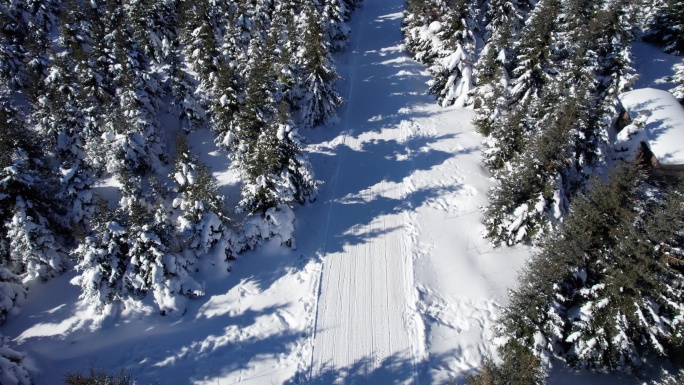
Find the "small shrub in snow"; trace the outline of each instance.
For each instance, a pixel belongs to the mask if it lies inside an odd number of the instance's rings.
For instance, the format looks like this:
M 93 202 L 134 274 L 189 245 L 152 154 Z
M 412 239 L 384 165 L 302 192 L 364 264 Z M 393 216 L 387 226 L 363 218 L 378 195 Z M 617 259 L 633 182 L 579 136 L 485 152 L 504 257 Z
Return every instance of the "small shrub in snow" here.
M 7 385 L 31 385 L 33 384 L 28 371 L 22 364 L 24 357 L 24 355 L 8 347 L 6 338 L 0 335 L 0 384 Z
M 477 373 L 473 374 L 467 375 L 465 380 L 467 385 L 541 385 L 546 384 L 546 373 L 541 364 L 541 361 L 529 350 L 521 346 L 514 343 L 510 343 L 499 349 L 502 356 L 501 364 L 489 358 L 485 359 Z
M 124 368 L 117 374 L 109 374 L 103 370 L 98 370 L 91 368 L 86 376 L 82 373 L 67 373 L 64 379 L 64 384 L 67 385 L 135 385 L 136 383 L 135 379 L 130 375 L 125 373 Z

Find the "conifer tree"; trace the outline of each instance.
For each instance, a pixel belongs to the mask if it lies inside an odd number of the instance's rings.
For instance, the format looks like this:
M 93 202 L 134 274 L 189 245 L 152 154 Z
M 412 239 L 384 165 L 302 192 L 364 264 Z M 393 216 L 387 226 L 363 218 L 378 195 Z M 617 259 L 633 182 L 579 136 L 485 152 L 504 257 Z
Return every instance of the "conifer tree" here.
M 673 81 L 678 85 L 672 90 L 673 95 L 680 101 L 680 103 L 684 104 L 684 65 L 680 64 L 673 67 L 675 73 L 673 77 Z
M 469 0 L 443 1 L 438 12 L 442 15 L 441 28 L 437 34 L 442 46 L 437 47 L 438 55 L 430 70 L 434 78 L 430 85 L 430 92 L 436 96 L 440 104 L 444 107 L 454 104 L 460 107 L 464 106 L 472 86 L 472 64 L 474 60 L 475 42 L 474 32 L 477 27 L 475 20 L 476 11 L 474 2 Z
M 22 114 L 13 107 L 9 99 L 0 92 L 0 124 L 4 131 L 0 138 L 0 218 L 2 225 L 0 232 L 3 244 L 0 250 L 4 255 L 0 259 L 12 263 L 6 267 L 26 281 L 37 278 L 48 279 L 63 271 L 64 265 L 61 247 L 55 240 L 55 232 L 59 227 L 59 203 L 53 199 L 59 192 L 56 187 L 60 185 L 52 180 L 47 164 L 41 155 L 41 146 L 36 136 L 24 126 Z
M 126 228 L 119 223 L 123 218 L 120 211 L 113 214 L 102 197 L 96 197 L 95 203 L 97 210 L 91 222 L 91 229 L 83 241 L 72 253 L 77 260 L 76 271 L 80 274 L 70 282 L 81 287 L 81 293 L 79 298 L 85 301 L 91 308 L 95 314 L 102 314 L 115 303 L 127 297 L 129 290 L 125 283 L 124 278 L 127 269 L 129 248 Z
M 29 372 L 24 365 L 24 361 L 25 355 L 9 347 L 9 339 L 0 334 L 0 379 L 2 379 L 4 383 L 22 385 L 32 385 L 33 383 Z
M 350 12 L 346 9 L 347 5 L 344 1 L 338 0 L 322 0 L 321 20 L 322 28 L 326 37 L 325 39 L 330 50 L 334 51 L 338 51 L 346 47 L 348 43 L 350 34 L 350 30 L 345 21 L 345 19 Z
M 638 169 L 625 165 L 614 170 L 607 183 L 596 179 L 575 202 L 561 229 L 546 240 L 523 274 L 519 288 L 512 293 L 510 303 L 502 319 L 502 333 L 513 343 L 519 344 L 543 357 L 560 356 L 573 366 L 625 370 L 640 366 L 647 355 L 667 355 L 671 346 L 675 346 L 681 338 L 681 324 L 675 320 L 684 314 L 678 299 L 682 294 L 682 252 L 676 245 L 682 242 L 681 224 L 684 207 L 681 193 L 675 189 L 646 196 L 641 188 L 642 178 Z
M 660 45 L 664 51 L 676 55 L 681 55 L 684 51 L 684 5 L 681 1 L 673 0 L 660 0 L 657 6 L 646 37 Z
M 31 201 L 25 201 L 22 197 L 17 196 L 12 219 L 5 224 L 7 231 L 7 237 L 10 241 L 8 253 L 12 263 L 14 271 L 20 273 L 24 281 L 39 279 L 47 280 L 63 272 L 67 266 L 62 249 L 55 239 L 50 222 L 39 213 L 33 210 L 33 205 Z
M 177 194 L 173 202 L 173 207 L 181 210 L 181 214 L 178 219 L 180 233 L 185 241 L 182 247 L 196 258 L 200 258 L 208 253 L 213 246 L 227 235 L 230 221 L 226 213 L 224 198 L 219 192 L 217 182 L 206 165 L 193 153 L 184 136 L 180 135 L 176 139 L 176 156 L 174 164 L 174 172 L 171 176 L 176 184 Z
M 214 96 L 210 111 L 211 113 L 212 128 L 216 133 L 216 142 L 223 147 L 230 148 L 230 143 L 233 139 L 233 134 L 235 121 L 235 117 L 239 109 L 242 87 L 235 64 L 221 59 L 217 69 L 216 84 L 213 89 Z
M 268 209 L 285 205 L 290 206 L 297 202 L 301 204 L 315 199 L 318 182 L 314 178 L 312 169 L 307 158 L 302 152 L 302 145 L 300 137 L 289 119 L 289 112 L 285 103 L 281 103 L 278 119 L 268 122 L 257 140 L 254 152 L 250 154 L 253 158 L 246 166 L 247 180 L 243 186 L 240 207 L 249 212 L 265 214 Z
M 555 26 L 555 20 L 560 8 L 560 0 L 541 0 L 537 4 L 526 22 L 515 47 L 516 55 L 514 63 L 511 97 L 511 107 L 529 98 L 535 99 L 546 83 L 548 83 L 555 74 L 556 70 L 553 60 L 554 51 L 552 51 L 553 33 Z
M 320 124 L 325 124 L 336 118 L 336 108 L 342 104 L 343 100 L 334 87 L 334 83 L 339 79 L 329 53 L 322 31 L 320 19 L 313 6 L 308 6 L 300 23 L 305 32 L 301 34 L 301 63 L 299 67 L 301 71 L 300 79 L 301 89 L 301 116 L 299 122 L 303 127 L 314 127 Z
M 424 33 L 429 27 L 432 22 L 436 21 L 438 13 L 436 5 L 432 2 L 427 0 L 408 0 L 406 6 L 402 27 L 406 48 L 413 56 L 417 60 L 423 63 L 431 63 L 437 55 L 436 51 L 432 46 L 432 40 L 424 38 Z
M 474 67 L 474 74 L 476 86 L 472 93 L 473 97 L 473 103 L 477 111 L 474 123 L 478 132 L 486 136 L 498 129 L 505 129 L 500 124 L 505 115 L 510 89 L 510 74 L 512 59 L 512 48 L 514 35 L 522 23 L 522 17 L 516 3 L 511 1 L 494 0 L 489 3 L 487 15 L 489 21 L 487 25 L 487 34 L 489 38 L 482 51 L 479 58 Z

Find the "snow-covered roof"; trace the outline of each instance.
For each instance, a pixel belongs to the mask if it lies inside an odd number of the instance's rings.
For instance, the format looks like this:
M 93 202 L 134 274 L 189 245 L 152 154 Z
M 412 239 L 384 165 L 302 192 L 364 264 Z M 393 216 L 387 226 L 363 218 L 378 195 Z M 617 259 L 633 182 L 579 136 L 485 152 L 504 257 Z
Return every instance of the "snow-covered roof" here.
M 621 104 L 629 114 L 631 119 L 635 120 L 639 117 L 644 120 L 647 140 L 647 144 L 660 163 L 665 165 L 684 164 L 684 109 L 672 95 L 667 91 L 650 88 L 644 88 L 623 93 L 619 97 Z

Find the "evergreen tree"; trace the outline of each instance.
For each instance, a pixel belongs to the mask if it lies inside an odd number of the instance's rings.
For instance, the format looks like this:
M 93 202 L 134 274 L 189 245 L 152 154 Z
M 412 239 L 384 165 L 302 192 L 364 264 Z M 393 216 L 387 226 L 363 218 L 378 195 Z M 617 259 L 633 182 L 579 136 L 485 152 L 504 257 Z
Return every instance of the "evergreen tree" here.
M 474 31 L 477 27 L 475 20 L 476 11 L 474 2 L 469 0 L 457 0 L 453 1 L 443 1 L 438 12 L 443 18 L 440 25 L 441 29 L 436 34 L 442 45 L 437 48 L 438 56 L 429 70 L 434 77 L 430 85 L 430 92 L 436 96 L 440 104 L 445 107 L 453 104 L 459 107 L 465 105 L 472 86 L 472 64 L 474 59 L 475 43 Z
M 651 40 L 662 46 L 663 51 L 677 55 L 684 53 L 684 5 L 681 1 L 675 0 L 660 0 L 656 8 L 655 14 L 649 26 L 650 28 L 647 32 L 646 38 Z
M 20 195 L 16 200 L 12 219 L 5 224 L 7 231 L 7 237 L 10 241 L 8 253 L 15 271 L 21 274 L 24 281 L 39 279 L 48 280 L 64 271 L 66 262 L 61 247 L 55 240 L 49 221 L 34 210 L 30 201 L 25 201 Z
M 185 66 L 185 64 L 175 52 L 171 52 L 167 58 L 169 65 L 169 69 L 171 80 L 171 89 L 172 101 L 169 107 L 170 112 L 178 117 L 181 129 L 186 132 L 192 132 L 207 122 L 207 116 L 205 108 L 201 103 L 201 99 L 195 92 L 199 86 L 196 80 L 190 74 Z
M 0 125 L 5 130 L 0 137 L 0 219 L 3 225 L 0 234 L 3 241 L 0 250 L 4 255 L 0 259 L 12 264 L 6 266 L 25 280 L 37 278 L 48 279 L 62 271 L 64 266 L 60 244 L 55 241 L 55 230 L 60 229 L 59 214 L 62 209 L 54 198 L 58 193 L 57 184 L 52 180 L 46 162 L 41 155 L 41 146 L 38 140 L 23 124 L 23 116 L 11 104 L 9 99 L 0 93 Z
M 436 6 L 433 2 L 426 0 L 407 0 L 406 7 L 402 27 L 406 48 L 413 56 L 417 60 L 423 63 L 431 63 L 438 54 L 432 45 L 432 39 L 425 38 L 425 32 L 428 30 L 431 23 L 437 21 L 439 13 Z
M 511 107 L 529 98 L 536 99 L 546 83 L 548 83 L 556 73 L 556 69 L 553 59 L 554 52 L 552 51 L 553 33 L 555 26 L 555 20 L 560 8 L 560 0 L 541 0 L 536 5 L 520 34 L 518 41 L 515 47 L 516 55 L 514 63 L 511 97 Z
M 5 259 L 6 252 L 2 249 L 3 258 L 0 262 L 0 324 L 4 324 L 8 317 L 18 312 L 22 303 L 26 296 L 27 292 L 25 288 L 23 287 L 21 278 L 15 274 L 8 268 L 11 264 L 11 261 Z
M 70 282 L 81 287 L 80 299 L 82 299 L 91 307 L 95 314 L 102 314 L 116 302 L 126 298 L 129 291 L 125 284 L 124 277 L 127 267 L 127 255 L 129 250 L 127 230 L 120 224 L 121 212 L 112 213 L 103 198 L 99 197 L 95 202 L 97 210 L 91 223 L 91 231 L 73 252 L 73 254 L 77 261 L 76 270 L 80 274 Z
M 487 16 L 489 20 L 487 27 L 487 34 L 489 38 L 482 51 L 479 58 L 474 67 L 474 76 L 476 80 L 476 87 L 473 91 L 473 102 L 477 112 L 474 123 L 478 132 L 486 136 L 498 128 L 504 129 L 500 126 L 508 104 L 510 75 L 512 58 L 511 53 L 514 35 L 522 23 L 522 17 L 516 3 L 511 1 L 494 0 L 489 2 Z
M 9 7 L 6 6 L 0 7 L 0 75 L 10 88 L 15 89 L 22 87 L 26 82 L 26 70 L 24 61 L 25 47 L 25 42 L 28 34 L 27 27 L 24 22 L 23 14 L 26 4 L 22 1 L 18 1 Z
M 90 186 L 92 181 L 88 167 L 84 162 L 85 158 L 85 131 L 81 90 L 77 83 L 77 79 L 70 72 L 69 68 L 72 61 L 64 54 L 54 59 L 48 75 L 45 80 L 45 93 L 38 98 L 32 118 L 38 131 L 45 138 L 50 150 L 54 152 L 57 163 L 53 173 L 60 175 L 61 191 L 59 197 L 68 211 L 64 222 L 83 225 L 83 221 L 88 215 L 91 197 Z
M 673 95 L 680 101 L 680 103 L 684 104 L 684 64 L 679 64 L 674 67 L 675 74 L 672 79 L 677 85 L 672 91 Z
M 676 245 L 682 242 L 681 223 L 684 212 L 683 197 L 676 189 L 646 197 L 641 187 L 640 171 L 631 166 L 623 166 L 613 171 L 607 183 L 596 179 L 576 201 L 562 228 L 546 240 L 523 273 L 519 288 L 512 293 L 510 303 L 501 321 L 503 335 L 512 343 L 519 344 L 545 357 L 560 356 L 574 366 L 623 370 L 640 366 L 646 355 L 667 355 L 671 346 L 676 346 L 681 338 L 681 325 L 676 321 L 683 313 L 678 301 L 682 294 L 682 252 Z
M 240 100 L 242 86 L 238 76 L 237 69 L 233 63 L 229 63 L 225 61 L 221 61 L 217 71 L 216 84 L 213 90 L 214 95 L 214 99 L 211 106 L 211 115 L 212 127 L 216 134 L 216 142 L 223 147 L 229 148 L 233 137 L 235 118 L 240 106 Z
M 200 258 L 208 253 L 214 245 L 227 236 L 229 219 L 226 213 L 224 198 L 219 192 L 217 182 L 206 165 L 202 163 L 196 155 L 192 155 L 192 151 L 184 136 L 179 135 L 176 140 L 176 157 L 172 177 L 176 183 L 177 194 L 173 202 L 173 207 L 181 210 L 181 214 L 178 219 L 180 232 L 185 240 L 185 244 L 181 246 L 195 257 Z
M 336 108 L 342 104 L 343 100 L 334 87 L 334 83 L 339 79 L 325 42 L 321 27 L 321 22 L 313 6 L 308 6 L 300 23 L 305 33 L 300 34 L 302 39 L 300 44 L 301 50 L 300 56 L 301 60 L 300 68 L 301 100 L 299 104 L 301 108 L 301 116 L 299 122 L 303 127 L 314 127 L 320 124 L 325 124 L 336 118 Z
M 289 114 L 286 104 L 282 103 L 278 120 L 269 121 L 258 138 L 250 161 L 246 166 L 247 179 L 242 189 L 242 199 L 239 206 L 248 212 L 265 214 L 269 208 L 274 208 L 284 205 L 290 206 L 296 203 L 303 203 L 314 200 L 317 194 L 316 187 L 318 183 L 314 178 L 312 169 L 307 157 L 302 152 L 303 145 L 299 136 L 289 120 Z
M 574 139 L 580 135 L 578 131 L 584 123 L 584 107 L 588 102 L 581 92 L 563 98 L 562 104 L 556 98 L 561 98 L 555 91 L 547 89 L 545 93 L 532 108 L 532 115 L 535 126 L 522 153 L 515 157 L 507 177 L 501 179 L 501 184 L 490 191 L 490 204 L 485 211 L 484 219 L 488 234 L 496 243 L 501 242 L 508 244 L 536 240 L 560 221 L 569 204 L 569 199 L 575 190 L 573 168 L 576 164 L 579 155 L 575 152 Z M 558 102 L 559 108 L 548 113 L 548 106 Z
M 338 51 L 346 47 L 349 41 L 350 30 L 344 19 L 349 15 L 345 1 L 337 0 L 322 0 L 321 21 L 322 27 L 328 47 L 333 51 Z

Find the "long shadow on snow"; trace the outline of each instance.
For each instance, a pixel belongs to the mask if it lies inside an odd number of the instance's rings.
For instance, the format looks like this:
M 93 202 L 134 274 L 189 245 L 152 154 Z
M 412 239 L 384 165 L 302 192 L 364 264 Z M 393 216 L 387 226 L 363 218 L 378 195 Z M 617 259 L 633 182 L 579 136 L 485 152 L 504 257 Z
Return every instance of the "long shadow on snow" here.
M 463 353 L 455 349 L 441 354 L 432 354 L 427 362 L 414 359 L 407 350 L 386 358 L 379 363 L 370 357 L 365 357 L 346 367 L 335 367 L 331 364 L 324 365 L 320 373 L 313 373 L 305 377 L 296 377 L 284 383 L 284 385 L 295 385 L 303 383 L 314 385 L 347 384 L 365 384 L 374 385 L 379 384 L 388 385 L 392 384 L 437 383 L 444 383 L 446 379 L 434 376 L 441 369 L 446 369 L 447 372 L 459 370 L 457 369 L 448 369 L 450 361 L 459 356 Z M 456 384 L 465 384 L 465 375 L 475 373 L 477 368 L 461 372 L 448 380 L 452 380 Z
M 455 137 L 454 133 L 438 136 L 415 137 L 403 142 L 392 140 L 377 140 L 363 143 L 358 150 L 345 145 L 338 146 L 334 153 L 342 160 L 341 167 L 351 167 L 352 169 L 340 170 L 337 180 L 330 181 L 324 188 L 334 188 L 335 197 L 331 199 L 331 220 L 325 252 L 341 252 L 346 245 L 356 245 L 378 236 L 398 229 L 365 230 L 367 225 L 381 215 L 394 214 L 420 206 L 431 200 L 459 190 L 463 187 L 455 182 L 439 187 L 408 189 L 404 191 L 389 191 L 417 171 L 429 170 L 454 157 L 456 154 L 431 148 L 431 144 Z M 469 153 L 475 149 L 464 149 L 460 153 Z M 326 156 L 320 154 L 314 156 Z

